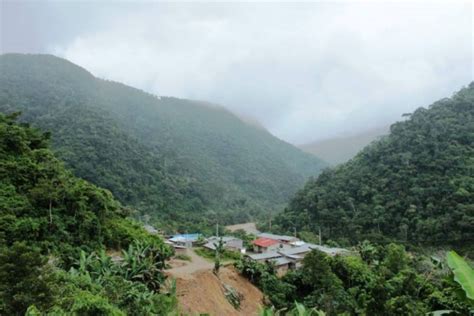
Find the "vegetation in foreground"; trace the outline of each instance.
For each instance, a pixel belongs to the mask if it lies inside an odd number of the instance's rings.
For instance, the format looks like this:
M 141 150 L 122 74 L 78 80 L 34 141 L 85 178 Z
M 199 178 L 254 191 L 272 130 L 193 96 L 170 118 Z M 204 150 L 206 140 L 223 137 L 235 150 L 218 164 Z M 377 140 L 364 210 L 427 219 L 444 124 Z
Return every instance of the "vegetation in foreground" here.
M 57 160 L 48 148 L 49 136 L 24 124 L 15 123 L 16 115 L 7 116 L 0 114 L 0 281 L 0 314 L 5 315 L 66 315 L 163 315 L 175 310 L 176 300 L 172 284 L 165 285 L 165 278 L 162 272 L 166 259 L 172 254 L 172 250 L 164 244 L 160 238 L 148 234 L 139 224 L 127 219 L 128 210 L 115 201 L 110 192 L 75 177 Z M 105 254 L 106 249 L 123 249 L 121 257 L 113 259 Z
M 445 310 L 458 315 L 467 315 L 474 307 L 474 302 L 462 288 L 458 279 L 469 279 L 465 276 L 473 271 L 464 265 L 463 277 L 457 276 L 456 270 L 452 274 L 443 261 L 407 253 L 401 245 L 391 244 L 384 246 L 377 246 L 365 241 L 359 247 L 360 256 L 340 256 L 330 257 L 321 252 L 313 251 L 304 258 L 302 268 L 288 273 L 281 278 L 277 278 L 274 267 L 270 264 L 260 264 L 245 258 L 235 264 L 238 270 L 265 293 L 271 306 L 280 314 L 297 315 L 295 302 L 299 302 L 314 314 L 323 312 L 327 315 L 423 315 L 434 311 Z M 273 315 L 271 311 L 265 310 L 266 315 Z M 474 279 L 471 274 L 471 285 Z

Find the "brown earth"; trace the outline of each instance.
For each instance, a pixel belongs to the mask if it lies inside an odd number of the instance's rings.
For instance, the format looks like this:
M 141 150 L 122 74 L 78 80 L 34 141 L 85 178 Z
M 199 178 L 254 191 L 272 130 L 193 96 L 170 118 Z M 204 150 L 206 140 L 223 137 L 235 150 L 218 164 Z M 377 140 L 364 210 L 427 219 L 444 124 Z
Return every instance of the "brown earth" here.
M 185 276 L 181 275 L 176 275 L 177 293 L 180 311 L 183 313 L 192 315 L 207 314 L 215 316 L 240 315 L 250 316 L 257 315 L 263 300 L 263 295 L 260 290 L 253 285 L 246 279 L 238 274 L 238 272 L 232 267 L 221 267 L 218 278 L 211 270 L 200 270 Z M 224 285 L 233 287 L 242 297 L 240 308 L 237 310 L 231 305 L 225 296 L 224 291 Z
M 192 278 L 192 274 L 199 271 L 208 271 L 213 269 L 214 265 L 213 263 L 203 258 L 196 254 L 194 250 L 190 248 L 191 249 L 186 249 L 186 256 L 187 254 L 192 261 L 185 261 L 177 259 L 173 259 L 167 263 L 170 265 L 170 269 L 166 270 L 166 274 L 171 275 L 176 278 Z
M 253 222 L 249 222 L 247 223 L 246 223 L 231 225 L 224 227 L 228 230 L 232 232 L 238 230 L 243 230 L 248 234 L 252 234 L 257 235 L 259 232 L 256 227 L 256 224 Z

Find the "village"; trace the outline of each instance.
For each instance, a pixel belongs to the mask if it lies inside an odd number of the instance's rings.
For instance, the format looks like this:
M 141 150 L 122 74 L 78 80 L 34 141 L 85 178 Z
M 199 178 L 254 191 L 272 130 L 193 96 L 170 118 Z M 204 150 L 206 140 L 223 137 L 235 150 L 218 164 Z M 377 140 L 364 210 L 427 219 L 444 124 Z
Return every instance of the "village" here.
M 251 242 L 246 245 L 243 239 L 229 234 L 221 236 L 213 236 L 206 238 L 199 233 L 178 234 L 165 238 L 165 243 L 174 248 L 176 256 L 189 256 L 196 257 L 194 253 L 197 249 L 204 248 L 210 252 L 216 250 L 216 246 L 222 239 L 223 247 L 226 251 L 235 253 L 248 258 L 259 263 L 271 263 L 275 268 L 279 276 L 284 275 L 287 271 L 297 269 L 301 267 L 304 257 L 313 250 L 320 251 L 330 256 L 341 255 L 347 255 L 351 252 L 345 248 L 330 247 L 318 244 L 310 243 L 293 236 L 272 234 L 273 233 L 260 232 L 255 229 L 251 229 L 248 233 L 252 238 Z M 157 233 L 156 229 L 146 224 L 145 228 L 152 233 Z M 228 226 L 228 232 L 232 233 L 232 227 Z

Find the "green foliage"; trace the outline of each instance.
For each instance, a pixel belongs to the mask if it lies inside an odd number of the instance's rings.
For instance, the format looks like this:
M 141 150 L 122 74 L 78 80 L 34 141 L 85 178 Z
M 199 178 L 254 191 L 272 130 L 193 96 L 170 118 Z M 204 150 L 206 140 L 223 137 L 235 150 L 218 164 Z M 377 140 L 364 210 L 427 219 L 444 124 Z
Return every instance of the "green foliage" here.
M 401 243 L 441 246 L 445 245 L 468 248 L 474 239 L 474 158 L 474 82 L 451 97 L 436 102 L 427 109 L 420 108 L 408 116 L 406 120 L 392 124 L 389 135 L 369 145 L 349 162 L 323 172 L 318 178 L 310 180 L 295 196 L 284 213 L 274 221 L 276 229 L 291 232 L 295 226 L 298 231 L 311 231 L 317 234 L 320 228 L 325 240 L 332 239 L 344 244 L 350 242 L 354 244 L 365 239 L 383 243 L 394 241 Z
M 224 294 L 226 298 L 229 302 L 236 310 L 240 309 L 241 302 L 243 298 L 244 298 L 242 294 L 237 291 L 236 289 L 229 285 L 225 284 L 223 284 L 224 290 Z
M 117 235 L 112 228 L 119 223 L 139 237 L 138 228 L 129 222 L 124 222 L 123 218 L 127 213 L 108 191 L 99 188 L 81 179 L 76 178 L 58 161 L 47 147 L 49 136 L 29 127 L 16 124 L 14 120 L 16 116 L 5 116 L 0 114 L 0 192 L 1 199 L 0 228 L 0 243 L 11 246 L 14 242 L 24 240 L 35 241 L 41 249 L 56 252 L 59 248 L 63 253 L 65 248 L 79 247 L 93 249 L 103 244 L 112 245 L 128 244 L 131 240 L 130 234 Z
M 183 254 L 178 254 L 174 256 L 175 259 L 187 261 L 192 261 L 192 259 L 189 255 Z
M 239 260 L 241 256 L 239 252 L 225 249 L 224 249 L 220 252 L 219 259 L 223 261 L 230 261 Z M 214 261 L 216 256 L 216 252 L 212 250 L 202 247 L 194 249 L 195 253 L 204 258 Z
M 100 315 L 163 315 L 175 309 L 176 301 L 174 291 L 165 294 L 163 268 L 172 251 L 159 237 L 148 234 L 141 226 L 125 217 L 130 212 L 114 200 L 110 192 L 75 177 L 58 161 L 47 147 L 49 136 L 24 124 L 15 123 L 16 115 L 6 116 L 0 113 L 0 311 L 2 315 Z M 116 262 L 104 252 L 104 247 L 125 248 L 122 260 Z
M 253 246 L 252 242 L 256 239 L 256 235 L 252 234 L 248 234 L 243 229 L 239 229 L 233 232 L 227 231 L 224 233 L 227 235 L 235 236 L 243 241 L 243 247 L 247 249 L 253 248 Z
M 471 300 L 472 303 L 474 303 L 474 271 L 465 260 L 461 257 L 454 251 L 450 251 L 447 255 L 447 263 L 454 275 L 454 280 L 462 287 L 465 292 L 467 298 Z
M 330 315 L 422 315 L 432 311 L 448 310 L 461 314 L 468 314 L 470 306 L 456 294 L 463 289 L 438 265 L 432 264 L 429 258 L 408 254 L 402 246 L 393 244 L 379 246 L 364 242 L 358 248 L 368 250 L 371 256 L 340 256 L 330 257 L 321 252 L 313 251 L 305 256 L 302 268 L 289 272 L 281 278 L 277 277 L 270 266 L 245 259 L 235 264 L 242 275 L 248 278 L 264 292 L 273 307 L 281 313 L 293 315 L 289 311 L 302 306 L 294 302 L 299 300 L 306 308 L 320 310 Z
M 12 246 L 0 248 L 0 314 L 5 315 L 23 315 L 30 305 L 35 304 L 39 307 L 49 306 L 53 300 L 52 286 L 52 281 L 46 265 L 47 258 L 41 255 L 39 248 L 29 246 L 24 242 L 15 242 Z
M 227 223 L 247 221 L 264 213 L 281 208 L 310 175 L 316 175 L 326 165 L 318 159 L 274 137 L 262 128 L 246 123 L 221 107 L 202 102 L 166 97 L 159 98 L 144 92 L 118 83 L 97 79 L 83 69 L 55 56 L 7 54 L 0 56 L 0 112 L 23 111 L 22 119 L 54 133 L 52 141 L 56 152 L 78 176 L 110 190 L 123 203 L 148 214 L 155 214 L 153 221 L 170 231 L 186 229 L 199 223 L 203 226 L 212 225 L 217 212 Z
M 224 251 L 224 243 L 222 237 L 221 237 L 218 242 L 219 243 L 214 243 L 215 250 L 214 267 L 213 272 L 217 275 L 220 269 L 221 265 L 221 255 Z
M 279 310 L 275 311 L 274 307 L 270 308 L 262 308 L 259 312 L 258 316 L 281 316 L 285 315 L 290 316 L 324 316 L 327 314 L 322 311 L 314 309 L 310 309 L 306 307 L 302 304 L 295 302 L 295 307 L 291 310 L 289 312 L 285 312 L 285 310 Z

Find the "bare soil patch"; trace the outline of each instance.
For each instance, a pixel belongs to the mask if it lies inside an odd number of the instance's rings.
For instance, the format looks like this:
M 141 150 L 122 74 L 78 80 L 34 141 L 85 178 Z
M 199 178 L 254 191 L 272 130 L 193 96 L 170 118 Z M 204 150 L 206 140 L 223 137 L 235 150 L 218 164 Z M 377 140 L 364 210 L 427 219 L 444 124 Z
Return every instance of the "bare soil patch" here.
M 231 225 L 225 227 L 225 228 L 230 231 L 235 231 L 240 229 L 244 230 L 247 234 L 254 234 L 256 235 L 261 232 L 259 232 L 256 227 L 256 224 L 253 222 L 248 222 L 250 223 L 246 223 Z
M 202 313 L 206 313 L 217 316 L 224 315 L 244 315 L 246 316 L 257 315 L 259 309 L 263 304 L 263 295 L 258 288 L 253 285 L 246 279 L 238 274 L 233 267 L 224 267 L 220 270 L 218 278 L 211 270 L 203 270 L 193 273 L 191 278 L 187 277 L 185 278 L 177 277 L 177 294 L 180 308 L 182 312 L 194 315 Z M 238 311 L 231 305 L 225 296 L 223 284 L 230 286 L 239 292 L 243 298 Z

